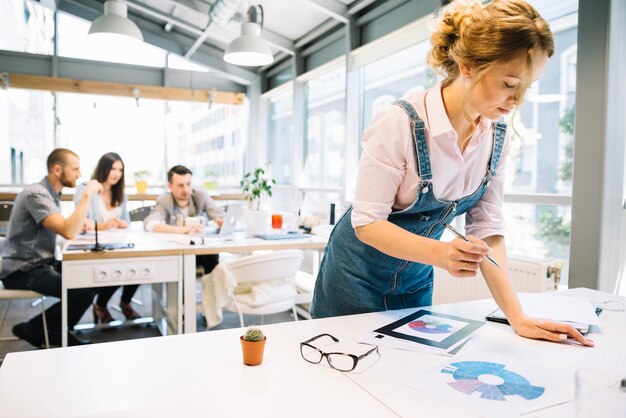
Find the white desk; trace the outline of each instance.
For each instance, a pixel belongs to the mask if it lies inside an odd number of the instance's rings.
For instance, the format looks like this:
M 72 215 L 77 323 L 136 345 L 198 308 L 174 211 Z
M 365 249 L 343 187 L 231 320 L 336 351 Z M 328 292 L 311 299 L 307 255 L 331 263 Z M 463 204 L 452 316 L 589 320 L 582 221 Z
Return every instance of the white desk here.
M 389 316 L 401 316 L 403 312 L 395 311 L 262 326 L 268 338 L 263 366 L 255 367 L 242 366 L 239 337 L 243 330 L 235 329 L 40 351 L 9 354 L 0 370 L 0 403 L 3 415 L 14 417 L 31 416 L 96 416 L 100 417 L 185 416 L 241 417 L 251 415 L 266 417 L 324 417 L 347 416 L 382 417 L 474 417 L 470 412 L 434 399 L 404 385 L 408 378 L 440 364 L 448 359 L 429 354 L 380 347 L 381 356 L 378 362 L 364 372 L 341 374 L 324 364 L 314 365 L 305 362 L 299 355 L 299 342 L 322 333 L 330 333 L 344 341 L 357 341 L 367 332 L 389 322 Z M 490 323 L 469 344 L 515 355 L 520 352 L 535 354 L 563 362 L 573 355 L 583 359 L 593 357 L 594 349 L 524 339 L 514 335 L 508 326 Z M 592 335 L 599 349 L 626 350 L 626 313 L 604 311 L 601 333 Z M 492 300 L 438 306 L 436 310 L 479 319 L 495 306 Z M 532 416 L 573 417 L 571 403 L 536 413 Z M 575 290 L 586 294 L 608 296 L 594 291 Z
M 249 253 L 260 250 L 302 249 L 316 251 L 317 259 L 314 263 L 319 264 L 320 255 L 327 243 L 327 238 L 313 235 L 305 238 L 278 240 L 264 240 L 257 238 L 247 238 L 237 235 L 233 238 L 223 239 L 215 238 L 207 239 L 204 245 L 189 245 L 190 240 L 198 241 L 198 236 L 145 232 L 140 223 L 134 223 L 130 229 L 109 231 L 100 234 L 100 243 L 123 242 L 134 242 L 135 248 L 96 253 L 87 251 L 63 251 L 62 328 L 67 331 L 66 307 L 67 289 L 114 285 L 153 283 L 166 283 L 170 284 L 168 295 L 165 320 L 160 326 L 162 333 L 166 334 L 167 328 L 172 328 L 174 333 L 196 333 L 196 311 L 195 300 L 196 270 L 195 255 L 227 253 Z M 93 239 L 87 240 L 80 238 L 66 244 L 93 243 Z M 67 333 L 64 331 L 62 343 L 66 346 Z M 173 292 L 175 299 L 171 299 Z

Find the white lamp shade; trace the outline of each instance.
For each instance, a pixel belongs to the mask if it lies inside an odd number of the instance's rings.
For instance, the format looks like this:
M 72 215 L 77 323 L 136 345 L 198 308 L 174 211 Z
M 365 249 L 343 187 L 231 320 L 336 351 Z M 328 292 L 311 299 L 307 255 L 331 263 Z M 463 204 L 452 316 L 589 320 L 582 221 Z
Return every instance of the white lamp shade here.
M 143 41 L 142 33 L 134 22 L 127 18 L 127 5 L 122 2 L 113 0 L 105 1 L 104 8 L 104 14 L 94 20 L 89 30 L 89 34 L 112 34 L 123 35 Z
M 271 49 L 263 39 L 259 37 L 261 29 L 258 23 L 248 22 L 242 24 L 241 31 L 241 35 L 230 43 L 227 47 L 223 58 L 227 62 L 235 65 L 246 66 L 260 66 L 269 64 L 274 61 Z

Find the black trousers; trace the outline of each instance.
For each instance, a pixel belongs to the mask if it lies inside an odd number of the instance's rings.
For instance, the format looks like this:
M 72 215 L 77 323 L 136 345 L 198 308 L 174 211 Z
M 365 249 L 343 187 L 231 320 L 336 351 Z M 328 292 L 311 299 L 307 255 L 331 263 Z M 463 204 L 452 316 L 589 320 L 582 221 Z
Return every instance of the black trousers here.
M 106 307 L 108 302 L 111 298 L 115 292 L 120 286 L 110 286 L 108 287 L 101 287 L 96 289 L 97 295 L 96 304 L 101 307 Z M 139 286 L 140 285 L 124 285 L 123 288 L 121 298 L 121 302 L 126 303 L 130 303 L 132 298 Z
M 61 264 L 56 262 L 55 265 L 44 265 L 36 267 L 28 271 L 16 271 L 2 280 L 6 289 L 32 290 L 45 295 L 60 298 L 62 289 Z M 70 330 L 76 325 L 86 310 L 92 303 L 95 289 L 87 288 L 68 290 L 68 326 Z M 51 341 L 59 339 L 61 332 L 61 321 L 62 313 L 60 301 L 46 309 L 46 320 L 49 336 Z M 39 314 L 27 322 L 30 334 L 43 342 L 44 338 L 42 315 Z
M 196 256 L 196 266 L 202 266 L 205 274 L 209 273 L 216 267 L 219 262 L 219 255 L 215 254 L 209 255 L 200 255 Z

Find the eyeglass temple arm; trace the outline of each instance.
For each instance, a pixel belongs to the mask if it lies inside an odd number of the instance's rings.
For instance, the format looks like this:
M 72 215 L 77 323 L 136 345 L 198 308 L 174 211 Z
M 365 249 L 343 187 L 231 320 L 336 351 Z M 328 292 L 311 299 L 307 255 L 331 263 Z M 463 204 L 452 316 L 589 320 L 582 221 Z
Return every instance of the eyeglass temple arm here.
M 359 356 L 358 357 L 359 360 L 365 357 L 373 352 L 378 350 L 378 346 L 374 346 L 374 347 L 365 353 Z
M 304 342 L 305 343 L 309 343 L 319 338 L 326 336 L 330 337 L 334 342 L 339 342 L 339 340 L 335 337 L 329 334 L 325 333 L 316 336 Z

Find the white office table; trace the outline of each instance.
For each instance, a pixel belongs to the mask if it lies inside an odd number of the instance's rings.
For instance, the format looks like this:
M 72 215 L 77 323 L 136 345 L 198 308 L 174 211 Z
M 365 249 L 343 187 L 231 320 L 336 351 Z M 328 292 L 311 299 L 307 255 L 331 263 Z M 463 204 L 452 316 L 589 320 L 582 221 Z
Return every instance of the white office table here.
M 163 317 L 165 321 L 156 320 L 164 336 L 170 328 L 175 333 L 192 333 L 196 331 L 196 274 L 195 257 L 202 254 L 237 253 L 250 253 L 254 251 L 265 250 L 299 249 L 316 251 L 318 265 L 321 254 L 327 243 L 326 237 L 312 235 L 307 237 L 281 240 L 265 240 L 257 238 L 247 238 L 240 233 L 228 238 L 208 238 L 203 245 L 195 244 L 191 245 L 190 241 L 199 242 L 199 237 L 191 235 L 172 234 L 145 232 L 140 223 L 133 223 L 129 229 L 112 230 L 100 233 L 100 243 L 131 242 L 135 244 L 134 248 L 103 252 L 77 251 L 66 251 L 69 244 L 93 243 L 93 236 L 82 237 L 66 243 L 63 250 L 62 327 L 67 331 L 66 305 L 68 289 L 115 285 L 153 283 L 168 283 L 167 299 Z M 155 317 L 159 318 L 160 304 L 153 304 L 156 311 Z M 63 332 L 62 346 L 67 346 L 67 333 Z
M 359 341 L 365 333 L 390 322 L 390 318 L 401 316 L 407 312 L 394 311 L 262 326 L 268 338 L 263 365 L 256 367 L 242 366 L 239 337 L 243 330 L 234 329 L 85 346 L 8 354 L 0 370 L 0 405 L 4 415 L 13 417 L 30 416 L 72 416 L 124 417 L 199 416 L 238 417 L 252 415 L 266 417 L 324 417 L 347 416 L 382 417 L 474 417 L 467 411 L 434 399 L 405 385 L 407 379 L 451 359 L 435 355 L 380 347 L 381 359 L 362 373 L 341 373 L 331 369 L 324 363 L 317 365 L 307 363 L 300 356 L 298 343 L 322 333 L 329 333 L 344 341 Z M 565 362 L 573 354 L 584 360 L 593 358 L 594 349 L 519 338 L 506 325 L 487 323 L 471 341 L 475 348 L 546 356 L 558 362 Z M 626 313 L 604 311 L 601 332 L 593 335 L 598 348 L 624 352 L 626 348 Z M 490 300 L 437 306 L 435 310 L 480 319 L 496 305 Z M 531 416 L 573 417 L 571 403 L 541 411 Z M 577 288 L 573 291 L 605 298 L 610 295 Z M 570 387 L 573 395 L 573 374 Z

